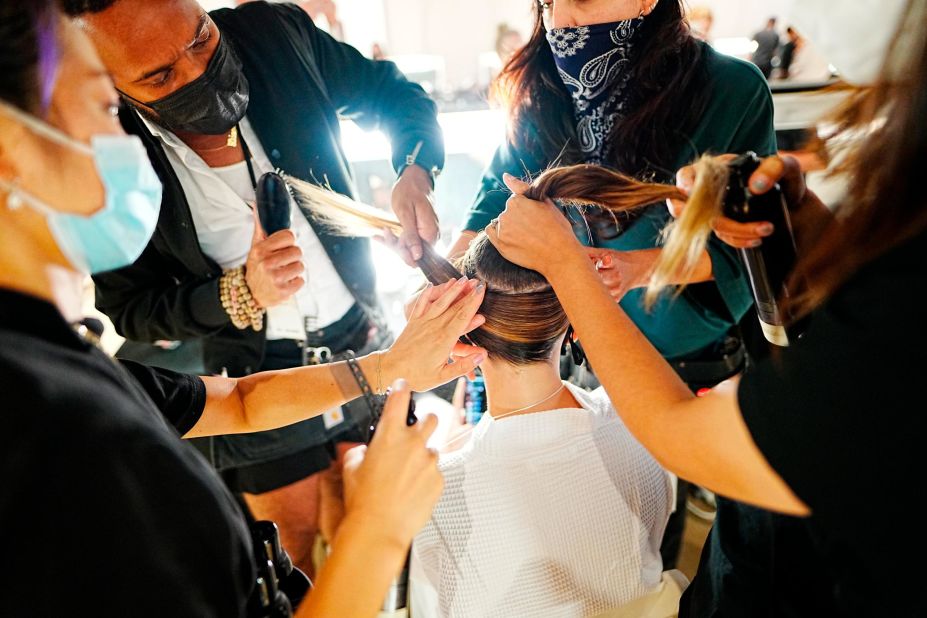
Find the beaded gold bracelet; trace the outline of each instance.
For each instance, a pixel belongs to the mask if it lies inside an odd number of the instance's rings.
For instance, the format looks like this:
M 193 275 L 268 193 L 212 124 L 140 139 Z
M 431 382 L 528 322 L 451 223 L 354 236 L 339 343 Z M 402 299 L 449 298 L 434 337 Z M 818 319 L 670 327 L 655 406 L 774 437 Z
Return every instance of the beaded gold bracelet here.
M 244 266 L 225 271 L 219 281 L 220 298 L 223 308 L 230 318 L 233 325 L 240 330 L 244 330 L 250 327 L 257 332 L 263 330 L 265 311 L 259 305 L 252 295 L 245 276 Z

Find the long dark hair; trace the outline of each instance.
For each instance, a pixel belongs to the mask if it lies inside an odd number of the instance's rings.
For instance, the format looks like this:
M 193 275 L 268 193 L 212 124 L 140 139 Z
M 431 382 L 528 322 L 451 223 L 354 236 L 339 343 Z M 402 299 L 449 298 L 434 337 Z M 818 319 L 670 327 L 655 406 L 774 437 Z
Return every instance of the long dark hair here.
M 24 111 L 43 114 L 49 104 L 60 52 L 57 44 L 56 31 L 60 15 L 57 4 L 52 0 L 0 0 L 0 98 Z
M 675 159 L 704 112 L 710 94 L 705 86 L 708 78 L 703 61 L 703 47 L 690 35 L 682 0 L 661 0 L 643 21 L 632 57 L 634 76 L 630 89 L 630 113 L 614 126 L 607 139 L 606 161 L 609 166 L 622 172 L 639 177 L 653 173 L 666 177 L 674 173 Z M 546 36 L 541 6 L 534 1 L 535 23 L 531 39 L 506 65 L 493 85 L 493 97 L 509 111 L 509 140 L 520 150 L 542 152 L 547 161 L 559 164 L 584 163 L 578 149 L 571 97 L 560 79 Z

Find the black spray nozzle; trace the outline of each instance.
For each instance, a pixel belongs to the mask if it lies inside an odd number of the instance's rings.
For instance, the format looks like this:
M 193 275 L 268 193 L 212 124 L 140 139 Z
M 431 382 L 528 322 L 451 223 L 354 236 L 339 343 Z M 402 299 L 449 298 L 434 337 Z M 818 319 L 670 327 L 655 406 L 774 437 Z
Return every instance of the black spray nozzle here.
M 725 215 L 738 220 L 748 219 L 749 205 L 752 195 L 749 189 L 749 178 L 758 168 L 762 160 L 753 152 L 748 152 L 729 161 L 728 166 L 730 174 L 726 190 L 724 203 Z
M 255 521 L 251 525 L 252 538 L 255 544 L 255 551 L 261 558 L 270 560 L 278 571 L 281 577 L 289 574 L 293 568 L 292 560 L 282 546 L 277 525 L 271 521 Z
M 258 181 L 256 191 L 256 201 L 259 218 L 265 233 L 269 236 L 282 230 L 289 229 L 291 225 L 291 209 L 289 188 L 285 180 L 278 174 L 274 172 L 269 172 L 262 175 Z

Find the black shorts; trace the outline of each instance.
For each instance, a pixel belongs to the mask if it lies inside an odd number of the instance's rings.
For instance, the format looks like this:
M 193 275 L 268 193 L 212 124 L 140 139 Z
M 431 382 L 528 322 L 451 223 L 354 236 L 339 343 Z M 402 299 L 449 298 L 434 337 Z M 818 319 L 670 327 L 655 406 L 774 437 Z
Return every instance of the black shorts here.
M 281 488 L 328 469 L 337 458 L 337 445 L 341 443 L 357 443 L 363 441 L 360 432 L 354 428 L 323 444 L 310 447 L 301 451 L 270 461 L 226 469 L 220 473 L 224 481 L 232 492 L 239 493 L 261 494 Z

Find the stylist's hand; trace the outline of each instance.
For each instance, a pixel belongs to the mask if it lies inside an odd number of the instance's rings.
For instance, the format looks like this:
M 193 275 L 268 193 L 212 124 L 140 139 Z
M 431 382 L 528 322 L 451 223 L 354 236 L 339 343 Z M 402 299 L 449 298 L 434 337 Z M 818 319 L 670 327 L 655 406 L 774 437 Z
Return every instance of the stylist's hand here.
M 618 251 L 609 249 L 587 248 L 590 259 L 594 261 L 598 274 L 613 298 L 619 301 L 631 290 L 647 286 L 657 260 L 660 255 L 660 249 L 651 249 L 628 251 Z
M 471 372 L 485 360 L 487 354 L 482 349 L 458 344 L 459 338 L 482 325 L 486 319 L 477 313 L 485 295 L 485 286 L 480 282 L 463 277 L 438 286 L 429 286 L 419 294 L 407 315 L 408 323 L 383 359 L 383 369 L 388 381 L 397 378 L 406 379 L 413 390 L 423 392 Z
M 354 448 L 345 454 L 342 474 L 344 481 L 345 520 L 351 520 L 378 532 L 384 542 L 406 551 L 416 534 L 428 520 L 443 488 L 443 479 L 437 467 L 437 454 L 425 446 L 438 424 L 436 416 L 428 415 L 410 428 L 405 424 L 411 393 L 409 387 L 403 380 L 394 384 L 371 445 Z
M 811 204 L 813 210 L 826 210 L 818 197 L 807 189 L 799 163 L 795 158 L 774 156 L 764 159 L 759 167 L 750 178 L 749 187 L 753 195 L 760 195 L 770 191 L 778 182 L 783 192 L 790 211 L 797 212 L 806 205 Z M 719 217 L 714 221 L 713 228 L 717 236 L 726 243 L 736 248 L 749 248 L 761 246 L 763 239 L 775 232 L 771 222 L 741 223 L 725 217 Z M 696 182 L 695 166 L 683 167 L 677 174 L 676 185 L 686 193 L 690 193 Z M 686 207 L 684 202 L 669 199 L 668 207 L 673 217 L 678 217 Z M 720 160 L 728 161 L 736 157 L 730 154 L 719 157 Z
M 410 165 L 403 170 L 393 189 L 391 199 L 393 210 L 402 225 L 403 231 L 399 239 L 391 238 L 388 233 L 385 242 L 399 252 L 406 263 L 413 267 L 423 254 L 423 243 L 434 244 L 439 236 L 438 218 L 434 210 L 434 190 L 431 174 L 418 165 Z
M 583 250 L 566 218 L 552 202 L 540 202 L 524 197 L 524 193 L 529 188 L 528 184 L 506 173 L 503 180 L 514 195 L 508 199 L 505 211 L 484 230 L 491 242 L 506 259 L 523 267 L 537 271 L 549 278 L 549 270 L 558 264 L 567 252 Z
M 302 260 L 303 254 L 297 243 L 295 234 L 290 230 L 282 230 L 267 238 L 255 214 L 255 230 L 252 240 L 252 246 L 246 261 L 245 278 L 253 296 L 261 307 L 266 308 L 278 305 L 288 300 L 303 287 L 305 281 L 302 275 L 304 267 Z

